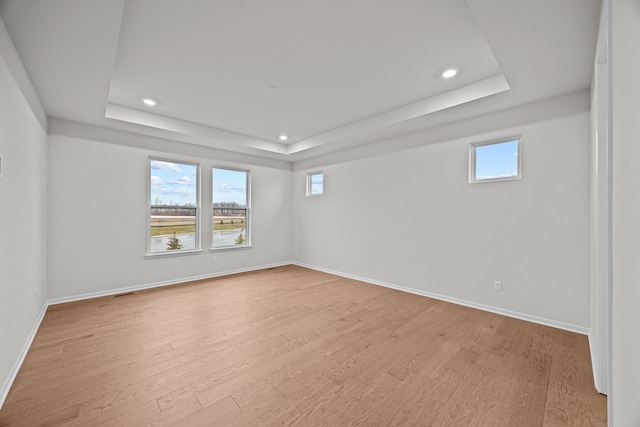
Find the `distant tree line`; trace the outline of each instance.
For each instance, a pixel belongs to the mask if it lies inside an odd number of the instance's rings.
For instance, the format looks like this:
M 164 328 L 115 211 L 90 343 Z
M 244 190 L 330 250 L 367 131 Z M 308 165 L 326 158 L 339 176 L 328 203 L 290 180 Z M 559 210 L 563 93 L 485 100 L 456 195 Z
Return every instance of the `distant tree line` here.
M 235 202 L 217 202 L 212 204 L 213 210 L 213 216 L 244 216 L 246 212 L 246 206 Z
M 194 216 L 196 208 L 195 206 L 184 206 L 180 207 L 174 206 L 171 207 L 167 206 L 151 206 L 151 215 L 160 216 Z
M 195 205 L 187 204 L 183 206 L 155 205 L 151 205 L 151 215 L 158 216 L 194 216 L 196 207 Z M 214 216 L 245 216 L 246 210 L 246 206 L 235 202 L 220 202 L 216 203 L 213 203 L 212 207 Z

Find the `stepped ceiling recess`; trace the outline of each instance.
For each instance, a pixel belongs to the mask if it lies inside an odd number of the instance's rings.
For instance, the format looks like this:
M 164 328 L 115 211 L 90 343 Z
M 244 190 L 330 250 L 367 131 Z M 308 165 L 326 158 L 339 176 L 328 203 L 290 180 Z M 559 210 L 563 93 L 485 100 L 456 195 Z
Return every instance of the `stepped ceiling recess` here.
M 243 0 L 225 1 L 203 0 L 1 0 L 0 13 L 47 115 L 51 117 L 276 159 L 296 161 L 408 133 L 589 88 L 592 79 L 600 0 Z M 454 77 L 442 77 L 446 70 L 456 70 Z

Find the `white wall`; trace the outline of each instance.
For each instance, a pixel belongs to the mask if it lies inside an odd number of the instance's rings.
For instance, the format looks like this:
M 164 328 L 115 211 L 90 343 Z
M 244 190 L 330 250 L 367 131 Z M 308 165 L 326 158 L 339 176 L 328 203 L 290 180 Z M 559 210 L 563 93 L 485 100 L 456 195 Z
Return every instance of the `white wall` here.
M 589 191 L 590 133 L 588 104 L 582 112 L 397 152 L 338 164 L 318 165 L 293 172 L 293 255 L 296 262 L 345 274 L 532 316 L 584 330 L 590 326 L 590 196 Z M 515 181 L 468 184 L 468 143 L 512 136 L 522 133 L 522 157 L 523 179 Z M 325 196 L 305 198 L 305 174 L 313 170 L 324 170 Z M 503 292 L 492 291 L 495 280 L 503 281 Z M 418 141 L 422 136 L 417 134 L 410 137 Z
M 290 170 L 220 160 L 229 156 L 214 150 L 199 149 L 200 156 L 177 155 L 171 152 L 95 141 L 90 139 L 56 135 L 49 136 L 49 296 L 53 301 L 97 294 L 112 293 L 117 290 L 181 281 L 187 279 L 287 262 L 290 260 L 290 214 Z M 218 263 L 212 263 L 212 255 L 209 251 L 210 235 L 203 232 L 202 253 L 198 254 L 150 259 L 145 259 L 147 240 L 148 157 L 153 156 L 200 163 L 202 170 L 202 207 L 211 205 L 211 165 L 241 167 L 251 169 L 252 203 L 252 248 L 215 253 Z M 156 140 L 156 145 L 165 148 L 175 145 L 178 151 L 190 151 L 184 144 Z M 202 216 L 203 229 L 208 225 L 207 216 Z M 123 138 L 138 138 L 131 135 L 123 135 Z M 202 209 L 203 215 L 211 209 Z M 139 138 L 148 142 L 150 138 Z
M 637 51 L 640 38 L 640 2 L 636 0 L 611 0 L 612 11 L 610 24 L 612 40 L 611 62 L 612 66 L 613 158 L 613 249 L 613 296 L 612 325 L 613 333 L 612 356 L 613 373 L 612 384 L 613 426 L 640 426 L 640 227 L 637 223 L 640 218 L 640 78 L 640 56 Z
M 1 406 L 31 337 L 43 311 L 46 294 L 46 240 L 47 236 L 46 211 L 47 135 L 39 119 L 42 110 L 40 105 L 31 105 L 35 98 L 28 99 L 24 92 L 32 92 L 33 88 L 22 86 L 29 81 L 0 19 L 0 155 L 2 159 L 2 177 L 0 181 L 0 402 Z

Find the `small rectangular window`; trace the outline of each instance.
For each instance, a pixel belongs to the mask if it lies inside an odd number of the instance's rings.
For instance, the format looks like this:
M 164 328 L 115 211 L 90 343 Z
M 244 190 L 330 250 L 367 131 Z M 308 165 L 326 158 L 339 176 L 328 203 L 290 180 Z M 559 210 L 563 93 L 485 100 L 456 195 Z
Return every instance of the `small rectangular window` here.
M 470 151 L 470 164 L 469 183 L 493 181 L 519 179 L 521 176 L 519 137 L 493 142 L 471 144 Z
M 200 249 L 199 234 L 199 164 L 177 162 L 150 158 L 149 171 L 149 229 L 148 254 L 174 253 Z
M 322 196 L 324 191 L 323 190 L 323 172 L 320 171 L 318 172 L 307 173 L 307 196 Z
M 250 246 L 250 171 L 221 168 L 213 168 L 213 193 L 212 197 L 213 203 L 212 232 L 212 249 L 228 248 Z

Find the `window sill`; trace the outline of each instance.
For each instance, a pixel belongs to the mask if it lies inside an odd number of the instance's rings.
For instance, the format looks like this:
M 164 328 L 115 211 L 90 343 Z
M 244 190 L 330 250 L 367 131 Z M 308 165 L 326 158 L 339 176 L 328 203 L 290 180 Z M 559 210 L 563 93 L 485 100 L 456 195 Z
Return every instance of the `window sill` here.
M 209 249 L 210 252 L 215 252 L 234 251 L 239 250 L 250 249 L 254 246 L 250 245 L 243 245 L 241 246 L 234 246 L 214 247 Z
M 507 181 L 520 180 L 522 176 L 518 175 L 517 176 L 503 177 L 494 178 L 476 179 L 470 179 L 469 183 L 472 184 L 476 184 L 488 182 L 496 182 Z
M 145 259 L 167 258 L 169 257 L 184 256 L 201 254 L 203 250 L 199 249 L 194 250 L 189 250 L 179 251 L 167 252 L 149 253 L 145 254 Z

